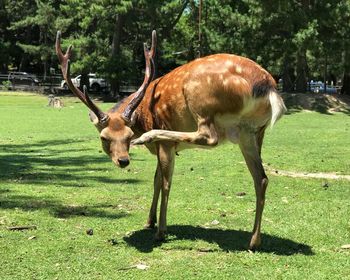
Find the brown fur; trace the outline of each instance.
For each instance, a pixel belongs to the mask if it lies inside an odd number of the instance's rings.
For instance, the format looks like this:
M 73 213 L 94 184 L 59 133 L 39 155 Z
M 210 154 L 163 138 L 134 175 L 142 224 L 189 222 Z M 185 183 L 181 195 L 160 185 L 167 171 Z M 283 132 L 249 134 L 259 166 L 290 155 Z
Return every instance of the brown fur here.
M 176 151 L 195 145 L 212 147 L 226 139 L 234 143 L 238 143 L 253 178 L 256 192 L 256 214 L 252 237 L 249 248 L 254 249 L 260 245 L 261 239 L 260 234 L 262 213 L 264 208 L 265 194 L 268 182 L 261 160 L 261 149 L 265 130 L 269 123 L 279 118 L 283 113 L 285 107 L 282 100 L 276 93 L 276 85 L 274 80 L 268 72 L 249 59 L 229 54 L 218 54 L 198 59 L 175 69 L 168 74 L 154 81 L 149 85 L 141 102 L 134 113 L 131 127 L 134 134 L 132 144 L 145 144 L 152 153 L 157 154 L 158 164 L 154 180 L 154 194 L 146 227 L 154 227 L 157 222 L 156 214 L 159 196 L 161 192 L 161 201 L 158 228 L 156 237 L 159 241 L 165 238 L 166 228 L 166 216 L 169 193 L 170 191 Z M 131 95 L 109 113 L 110 122 L 107 129 L 111 135 L 114 129 L 119 135 L 111 136 L 110 149 L 115 152 L 111 157 L 116 164 L 121 156 L 125 158 L 125 144 L 123 149 L 116 149 L 116 142 L 124 135 L 123 141 L 130 143 L 131 138 L 125 138 L 126 132 L 120 117 L 128 104 L 135 96 Z
M 272 76 L 266 71 L 249 59 L 227 54 L 218 54 L 198 59 L 175 69 L 163 77 L 152 82 L 148 88 L 144 97 L 141 103 L 136 110 L 137 118 L 137 128 L 139 132 L 136 136 L 152 129 L 163 129 L 179 131 L 194 131 L 197 127 L 197 122 L 198 116 L 205 117 L 228 113 L 233 114 L 239 114 L 242 110 L 244 106 L 244 101 L 255 98 L 253 90 L 255 84 L 263 86 L 263 90 L 268 93 L 267 84 L 269 89 L 273 89 L 276 85 Z M 266 101 L 264 106 L 259 106 L 259 109 L 249 113 L 249 117 L 254 118 L 269 114 L 270 105 Z M 115 114 L 120 114 L 125 108 L 134 95 L 131 95 L 120 105 Z M 237 74 L 237 69 L 242 71 Z
M 145 49 L 146 73 L 144 82 L 138 91 L 122 101 L 105 114 L 93 103 L 88 96 L 77 89 L 70 80 L 69 69 L 70 48 L 63 56 L 60 45 L 60 32 L 56 40 L 56 49 L 64 76 L 71 90 L 94 112 L 90 117 L 100 133 L 103 149 L 116 165 L 123 167 L 129 165 L 129 145 L 145 144 L 148 149 L 157 156 L 158 162 L 154 180 L 154 194 L 146 227 L 154 227 L 157 222 L 157 209 L 159 197 L 161 197 L 159 220 L 156 238 L 161 241 L 165 238 L 166 228 L 167 206 L 170 192 L 176 152 L 182 149 L 198 146 L 214 147 L 226 139 L 239 145 L 253 179 L 256 195 L 256 211 L 252 237 L 249 246 L 250 250 L 258 247 L 261 241 L 260 232 L 262 215 L 268 181 L 261 161 L 261 149 L 265 130 L 269 123 L 273 124 L 283 113 L 285 108 L 282 100 L 277 94 L 275 81 L 268 72 L 249 59 L 229 54 L 218 54 L 198 59 L 175 69 L 168 74 L 150 83 L 154 73 L 153 60 L 155 52 L 156 38 L 153 31 L 151 52 Z

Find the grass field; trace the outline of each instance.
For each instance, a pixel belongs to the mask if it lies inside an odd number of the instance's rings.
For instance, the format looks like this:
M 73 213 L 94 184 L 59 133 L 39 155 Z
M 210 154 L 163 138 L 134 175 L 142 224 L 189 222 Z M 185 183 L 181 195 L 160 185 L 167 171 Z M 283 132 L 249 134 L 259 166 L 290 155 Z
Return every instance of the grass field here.
M 211 150 L 189 150 L 181 152 L 177 158 L 168 214 L 168 242 L 161 244 L 153 243 L 154 230 L 143 230 L 151 201 L 153 175 L 157 160 L 142 147 L 131 149 L 131 166 L 125 169 L 117 169 L 101 151 L 98 134 L 88 120 L 87 109 L 73 98 L 64 99 L 65 107 L 61 109 L 48 108 L 46 97 L 28 94 L 0 93 L 0 279 L 259 279 L 350 279 L 350 249 L 341 249 L 343 245 L 350 244 L 350 180 L 306 179 L 269 175 L 270 181 L 263 221 L 261 251 L 254 253 L 248 252 L 247 248 L 254 219 L 255 196 L 252 182 L 237 146 L 227 144 Z M 350 174 L 350 116 L 342 113 L 331 115 L 306 112 L 300 112 L 284 116 L 266 136 L 263 151 L 264 163 L 272 170 Z M 36 229 L 11 232 L 10 226 L 34 225 Z M 102 104 L 102 108 L 109 108 L 113 104 Z M 86 233 L 88 229 L 93 229 L 93 236 Z M 243 191 L 246 195 L 238 196 Z

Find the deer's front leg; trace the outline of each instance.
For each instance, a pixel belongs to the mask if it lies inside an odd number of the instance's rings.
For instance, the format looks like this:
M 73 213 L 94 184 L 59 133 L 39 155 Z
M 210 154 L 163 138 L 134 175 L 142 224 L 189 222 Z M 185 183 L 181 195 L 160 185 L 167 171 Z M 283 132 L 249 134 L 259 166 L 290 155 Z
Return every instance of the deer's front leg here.
M 218 135 L 214 123 L 211 119 L 203 119 L 199 121 L 198 128 L 197 132 L 184 132 L 165 130 L 154 129 L 145 133 L 136 139 L 131 142 L 134 145 L 138 145 L 143 144 L 160 141 L 184 142 L 197 145 L 214 146 L 218 143 Z
M 145 144 L 158 141 L 168 141 L 181 142 L 186 141 L 186 139 L 189 138 L 185 136 L 189 135 L 193 135 L 196 133 L 187 133 L 164 130 L 162 130 L 154 129 L 143 134 L 138 138 L 133 140 L 131 143 L 134 145 L 138 145 Z
M 154 228 L 156 223 L 157 223 L 157 209 L 158 201 L 162 183 L 162 176 L 161 169 L 159 163 L 158 163 L 154 178 L 154 190 L 152 202 L 150 210 L 149 215 L 145 228 Z
M 166 218 L 167 214 L 167 208 L 172 179 L 173 171 L 174 167 L 175 151 L 174 144 L 168 142 L 164 143 L 157 143 L 157 151 L 158 165 L 160 169 L 161 177 L 161 201 L 159 218 L 158 223 L 158 229 L 156 235 L 156 240 L 161 241 L 165 239 L 166 230 L 167 230 L 166 224 L 167 224 Z

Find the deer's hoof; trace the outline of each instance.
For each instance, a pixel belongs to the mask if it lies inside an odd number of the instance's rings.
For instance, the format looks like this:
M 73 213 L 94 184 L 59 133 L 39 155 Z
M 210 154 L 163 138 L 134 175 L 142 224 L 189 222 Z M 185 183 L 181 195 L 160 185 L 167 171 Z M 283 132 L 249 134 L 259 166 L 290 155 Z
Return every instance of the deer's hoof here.
M 131 141 L 131 144 L 134 145 L 139 145 L 143 144 L 143 141 L 139 138 L 136 139 Z
M 155 236 L 155 241 L 158 242 L 164 242 L 166 239 L 166 233 L 164 232 L 157 232 Z
M 254 238 L 254 236 L 253 236 L 250 242 L 249 246 L 248 250 L 249 248 L 249 251 L 254 252 L 260 247 L 261 243 L 261 239 L 259 238 Z
M 152 136 L 148 135 L 144 135 L 146 134 L 142 135 L 138 138 L 131 141 L 131 144 L 134 145 L 140 145 L 152 142 Z
M 156 223 L 152 221 L 146 221 L 148 222 L 144 225 L 144 229 L 154 229 L 155 227 L 155 225 Z

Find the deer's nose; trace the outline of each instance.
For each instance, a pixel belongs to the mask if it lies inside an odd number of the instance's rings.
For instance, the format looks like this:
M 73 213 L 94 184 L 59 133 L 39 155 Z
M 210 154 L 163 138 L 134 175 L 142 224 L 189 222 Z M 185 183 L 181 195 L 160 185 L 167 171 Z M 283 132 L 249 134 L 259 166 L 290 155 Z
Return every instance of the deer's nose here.
M 119 158 L 118 161 L 120 167 L 123 168 L 129 165 L 129 159 L 127 158 Z

